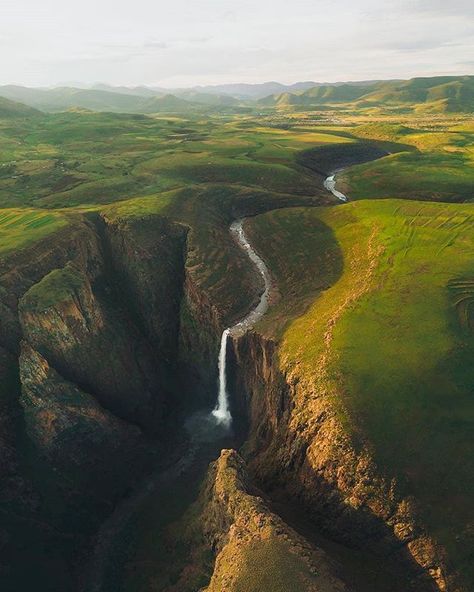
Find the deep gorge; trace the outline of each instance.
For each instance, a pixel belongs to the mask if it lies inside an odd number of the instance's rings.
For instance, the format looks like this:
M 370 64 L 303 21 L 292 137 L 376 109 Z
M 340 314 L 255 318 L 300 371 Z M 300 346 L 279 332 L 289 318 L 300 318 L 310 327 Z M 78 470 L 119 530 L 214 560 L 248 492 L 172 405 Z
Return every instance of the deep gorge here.
M 181 220 L 155 215 L 126 219 L 84 214 L 60 235 L 8 260 L 2 270 L 0 346 L 2 368 L 8 376 L 11 395 L 0 435 L 10 452 L 2 468 L 9 479 L 11 533 L 22 523 L 33 529 L 43 549 L 62 548 L 42 564 L 40 576 L 47 580 L 55 573 L 57 590 L 88 590 L 81 568 L 88 562 L 99 526 L 152 475 L 153 487 L 166 487 L 166 479 L 177 479 L 172 470 L 189 451 L 192 441 L 183 421 L 201 410 L 210 411 L 215 403 L 219 341 L 223 330 L 259 299 L 260 281 L 227 233 L 232 218 L 264 212 L 269 206 L 251 194 L 215 215 L 219 222 L 209 236 L 220 235 L 247 291 L 232 300 L 232 291 L 213 281 L 202 253 L 202 229 Z M 250 527 L 242 517 L 241 503 L 252 509 L 250 515 L 279 540 L 282 531 L 316 572 L 322 566 L 330 590 L 351 590 L 350 581 L 360 586 L 376 585 L 381 574 L 391 574 L 390 590 L 461 590 L 447 568 L 442 554 L 417 522 L 416 504 L 398 489 L 398 485 L 379 472 L 366 443 L 350 440 L 328 398 L 296 368 L 281 363 L 278 341 L 256 330 L 229 339 L 229 388 L 234 434 L 221 438 L 226 449 L 210 469 L 196 504 L 191 505 L 210 459 L 217 458 L 222 441 L 199 442 L 195 472 L 180 485 L 192 528 L 183 532 L 183 541 L 201 550 L 194 557 L 182 559 L 179 540 L 168 543 L 185 576 L 177 581 L 182 590 L 192 589 L 193 577 L 186 579 L 186 571 L 201 570 L 199 582 L 210 581 L 210 591 L 222 590 L 221 573 L 231 544 L 238 548 L 234 525 L 245 534 Z M 311 418 L 294 417 L 297 402 L 307 396 L 313 405 Z M 368 562 L 377 566 L 368 574 L 361 566 Z M 353 550 L 359 560 L 347 561 L 348 550 Z M 300 203 L 314 205 L 319 200 L 302 198 Z M 104 592 L 117 584 L 112 578 Z M 116 561 L 127 561 L 126 553 Z

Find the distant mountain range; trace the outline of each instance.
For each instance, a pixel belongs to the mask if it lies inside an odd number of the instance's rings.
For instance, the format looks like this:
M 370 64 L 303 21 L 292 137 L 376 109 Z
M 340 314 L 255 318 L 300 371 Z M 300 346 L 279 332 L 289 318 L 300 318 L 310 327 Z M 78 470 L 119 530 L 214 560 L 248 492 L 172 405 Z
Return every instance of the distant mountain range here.
M 163 111 L 177 111 L 188 110 L 193 107 L 193 104 L 174 95 L 169 94 L 165 95 L 154 93 L 150 95 L 140 94 L 133 94 L 132 89 L 127 93 L 98 89 L 80 89 L 64 87 L 49 89 L 41 89 L 16 86 L 5 86 L 0 88 L 0 95 L 11 100 L 18 101 L 40 110 L 53 112 L 66 110 L 72 108 L 82 108 L 99 111 L 125 112 L 136 113 L 157 113 Z
M 474 76 L 467 76 L 453 77 L 445 77 L 417 78 L 406 81 L 384 81 L 359 85 L 344 84 L 337 86 L 320 86 L 311 88 L 302 92 L 274 94 L 259 100 L 258 104 L 266 107 L 271 106 L 283 108 L 294 107 L 314 107 L 350 103 L 359 108 L 363 107 L 396 106 L 405 107 L 409 105 L 414 106 L 416 110 L 421 110 L 437 112 L 474 112 Z
M 63 111 L 72 108 L 82 108 L 99 111 L 124 112 L 148 114 L 167 112 L 205 112 L 211 110 L 231 110 L 264 108 L 293 109 L 338 107 L 349 104 L 355 108 L 386 107 L 409 108 L 416 111 L 449 112 L 474 112 L 474 76 L 445 76 L 406 80 L 344 82 L 327 84 L 307 81 L 288 85 L 272 82 L 257 84 L 231 84 L 170 90 L 161 88 L 143 86 L 131 87 L 97 84 L 90 88 L 59 87 L 55 88 L 32 88 L 10 85 L 0 87 L 0 96 L 36 109 L 48 112 Z
M 158 87 L 115 87 L 103 84 L 97 84 L 92 87 L 94 89 L 118 92 L 125 94 L 133 94 L 146 96 L 170 93 L 182 97 L 191 94 L 198 97 L 203 95 L 224 96 L 229 96 L 235 99 L 246 100 L 257 100 L 270 95 L 288 92 L 295 93 L 293 92 L 304 91 L 319 86 L 338 86 L 342 84 L 355 85 L 367 84 L 367 82 L 350 82 L 322 83 L 311 81 L 298 82 L 293 84 L 287 85 L 272 81 L 258 84 L 239 83 L 218 85 L 197 86 L 189 88 L 166 89 Z

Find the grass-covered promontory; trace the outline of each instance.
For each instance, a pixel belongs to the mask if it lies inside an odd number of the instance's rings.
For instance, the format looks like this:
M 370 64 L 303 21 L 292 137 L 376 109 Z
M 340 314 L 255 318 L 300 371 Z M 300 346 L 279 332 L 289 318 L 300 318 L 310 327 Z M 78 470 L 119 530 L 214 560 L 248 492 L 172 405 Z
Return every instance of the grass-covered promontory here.
M 368 442 L 383 473 L 398 478 L 408 494 L 415 494 L 430 533 L 448 549 L 449 558 L 472 586 L 474 577 L 471 554 L 474 499 L 474 447 L 472 436 L 474 425 L 474 345 L 473 320 L 474 314 L 473 211 L 470 205 L 416 203 L 398 200 L 354 202 L 335 208 L 281 210 L 257 217 L 248 223 L 254 242 L 272 270 L 282 292 L 282 303 L 270 312 L 260 328 L 266 332 L 275 331 L 274 318 L 281 324 L 282 313 L 288 322 L 279 346 L 282 369 L 297 365 L 302 374 L 315 379 L 316 388 L 331 394 L 342 420 L 353 437 Z M 311 419 L 311 401 L 296 402 L 295 417 L 303 423 Z M 307 305 L 304 312 L 290 304 Z
M 32 286 L 25 296 L 22 302 L 22 308 L 27 311 L 39 313 L 63 300 L 70 299 L 72 294 L 83 286 L 84 280 L 76 269 L 69 263 L 65 268 L 53 270 L 40 281 Z
M 415 199 L 463 202 L 474 201 L 474 127 L 472 123 L 451 125 L 449 121 L 434 128 L 427 125 L 420 129 L 389 123 L 379 123 L 360 126 L 354 130 L 354 134 L 363 139 L 395 142 L 405 146 L 405 150 L 391 155 L 383 159 L 355 166 L 343 172 L 339 177 L 340 187 L 348 193 L 352 199 L 399 197 Z

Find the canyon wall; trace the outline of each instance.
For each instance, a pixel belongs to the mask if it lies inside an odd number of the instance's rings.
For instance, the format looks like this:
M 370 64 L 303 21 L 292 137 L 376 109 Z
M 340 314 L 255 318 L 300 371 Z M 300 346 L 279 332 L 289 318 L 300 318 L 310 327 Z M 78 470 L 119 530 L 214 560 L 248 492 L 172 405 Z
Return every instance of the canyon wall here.
M 11 253 L 1 259 L 0 294 L 0 362 L 1 404 L 0 440 L 2 447 L 0 501 L 7 518 L 0 533 L 0 545 L 5 544 L 5 569 L 22 569 L 14 563 L 25 554 L 24 539 L 34 533 L 49 556 L 59 555 L 52 563 L 36 554 L 45 578 L 50 578 L 49 569 L 67 574 L 68 566 L 79 560 L 78 551 L 118 501 L 148 469 L 166 461 L 171 438 L 182 415 L 192 404 L 193 393 L 184 379 L 191 366 L 190 358 L 208 383 L 214 371 L 213 350 L 219 326 L 213 309 L 186 269 L 187 228 L 158 216 L 124 219 L 112 219 L 95 215 L 74 218 L 65 230 L 18 253 Z M 212 319 L 216 336 L 202 327 Z M 71 588 L 71 577 L 66 587 L 59 577 L 53 586 Z
M 241 457 L 233 450 L 223 450 L 218 460 L 212 464 L 201 497 L 201 522 L 204 538 L 217 555 L 214 568 L 207 592 L 233 591 L 244 590 L 248 592 L 268 590 L 285 592 L 296 586 L 300 591 L 323 590 L 330 592 L 348 592 L 349 588 L 342 579 L 339 566 L 321 550 L 309 544 L 270 509 L 259 491 L 255 489 L 248 476 L 245 464 Z
M 320 367 L 320 380 L 307 377 L 299 364 L 286 365 L 279 359 L 278 344 L 254 331 L 234 341 L 233 407 L 241 429 L 247 430 L 243 451 L 253 477 L 267 493 L 305 509 L 315 526 L 333 539 L 356 549 L 365 548 L 379 556 L 381 561 L 388 558 L 399 566 L 398 572 L 406 575 L 406 581 L 401 584 L 405 590 L 466 592 L 447 563 L 443 551 L 437 547 L 422 526 L 415 500 L 403 493 L 397 480 L 382 473 L 374 461 L 370 443 L 351 433 L 334 403 L 334 394 L 325 390 L 324 367 Z

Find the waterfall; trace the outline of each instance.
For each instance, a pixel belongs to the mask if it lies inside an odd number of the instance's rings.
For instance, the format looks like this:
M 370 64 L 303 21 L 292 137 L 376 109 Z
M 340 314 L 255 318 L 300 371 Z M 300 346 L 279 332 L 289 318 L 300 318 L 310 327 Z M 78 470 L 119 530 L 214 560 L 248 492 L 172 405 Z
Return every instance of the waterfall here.
M 226 368 L 227 350 L 227 345 L 229 336 L 240 335 L 244 333 L 249 329 L 264 315 L 268 308 L 268 304 L 271 288 L 271 278 L 268 270 L 264 262 L 253 249 L 245 235 L 243 227 L 243 220 L 236 220 L 230 227 L 231 232 L 237 242 L 252 262 L 263 280 L 264 286 L 264 290 L 261 295 L 258 303 L 249 313 L 246 317 L 233 326 L 224 330 L 221 339 L 218 361 L 219 380 L 218 397 L 216 405 L 212 413 L 217 422 L 229 428 L 232 419 L 229 407 L 229 402 L 227 390 Z
M 222 334 L 218 360 L 219 384 L 218 398 L 216 406 L 212 413 L 219 423 L 229 426 L 231 422 L 231 415 L 229 410 L 227 389 L 226 372 L 226 367 L 227 347 L 228 337 L 230 333 L 230 329 L 226 329 Z

